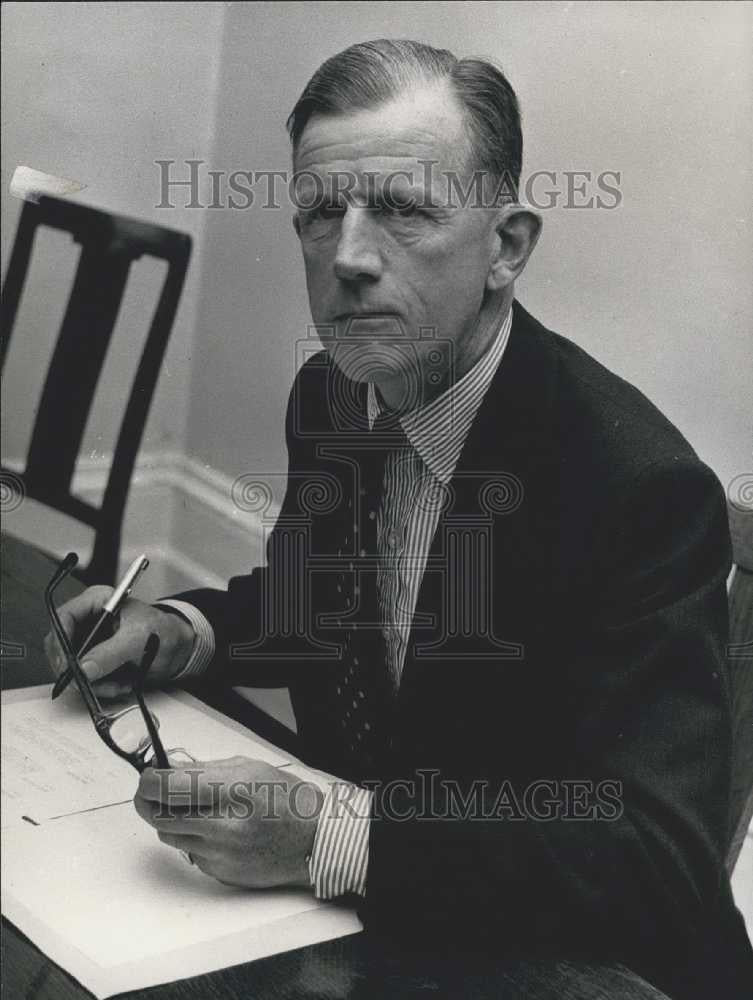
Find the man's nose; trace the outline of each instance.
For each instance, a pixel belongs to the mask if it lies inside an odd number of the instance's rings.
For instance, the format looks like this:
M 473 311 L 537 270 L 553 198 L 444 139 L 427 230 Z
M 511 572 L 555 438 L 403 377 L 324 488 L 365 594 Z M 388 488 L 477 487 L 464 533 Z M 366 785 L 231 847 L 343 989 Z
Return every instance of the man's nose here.
M 382 260 L 379 248 L 379 233 L 373 211 L 366 207 L 349 205 L 342 219 L 340 235 L 334 266 L 336 275 L 342 281 L 374 281 L 380 277 L 382 270 Z

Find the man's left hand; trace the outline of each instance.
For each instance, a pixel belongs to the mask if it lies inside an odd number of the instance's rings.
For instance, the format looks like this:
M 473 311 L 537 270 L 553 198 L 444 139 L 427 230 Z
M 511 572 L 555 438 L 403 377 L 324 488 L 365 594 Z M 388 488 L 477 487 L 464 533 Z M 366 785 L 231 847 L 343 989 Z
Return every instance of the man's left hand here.
M 156 830 L 162 843 L 186 852 L 203 872 L 226 884 L 254 888 L 288 885 L 310 885 L 307 859 L 311 852 L 323 796 L 319 788 L 267 763 L 243 757 L 234 757 L 225 760 L 197 762 L 167 770 L 148 769 L 142 774 L 134 803 L 138 814 Z

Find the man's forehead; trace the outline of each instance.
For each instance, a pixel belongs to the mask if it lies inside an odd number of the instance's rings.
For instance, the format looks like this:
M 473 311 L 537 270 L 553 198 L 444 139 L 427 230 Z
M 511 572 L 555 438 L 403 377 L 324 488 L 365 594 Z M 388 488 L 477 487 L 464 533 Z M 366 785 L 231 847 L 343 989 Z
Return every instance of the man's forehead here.
M 377 107 L 338 115 L 315 115 L 307 124 L 301 137 L 295 157 L 295 171 L 309 170 L 315 173 L 324 174 L 342 170 L 357 173 L 377 171 L 386 174 L 393 171 L 415 167 L 419 160 L 432 160 L 445 169 L 459 168 L 466 160 L 467 142 L 463 110 L 445 80 L 435 83 L 415 86 L 399 97 Z

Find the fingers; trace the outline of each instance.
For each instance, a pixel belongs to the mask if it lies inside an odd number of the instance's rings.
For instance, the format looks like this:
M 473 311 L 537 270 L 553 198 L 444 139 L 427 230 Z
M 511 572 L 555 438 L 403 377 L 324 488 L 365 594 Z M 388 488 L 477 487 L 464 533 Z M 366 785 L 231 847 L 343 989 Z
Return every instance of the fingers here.
M 130 685 L 121 677 L 112 677 L 113 673 L 126 663 L 141 663 L 149 634 L 156 633 L 160 641 L 159 648 L 149 671 L 149 683 L 153 686 L 171 678 L 188 659 L 194 643 L 193 628 L 177 615 L 164 612 L 136 599 L 128 598 L 122 607 L 114 633 L 104 629 L 96 635 L 94 645 L 81 656 L 83 669 L 92 684 L 108 679 L 96 692 L 105 698 L 116 698 L 130 691 Z M 110 587 L 94 586 L 58 608 L 58 615 L 74 650 L 78 650 L 91 631 L 112 591 Z M 52 630 L 45 638 L 45 653 L 54 673 L 57 677 L 67 669 L 67 661 Z
M 166 806 L 172 811 L 187 811 L 201 807 L 206 811 L 209 806 L 218 805 L 222 784 L 212 780 L 202 761 L 173 767 L 169 771 L 150 767 L 142 773 L 139 785 L 138 794 L 145 800 L 164 810 Z
M 114 679 L 111 675 L 122 666 L 129 663 L 137 664 L 141 661 L 146 643 L 151 631 L 155 631 L 155 612 L 151 607 L 141 602 L 128 599 L 117 622 L 115 633 L 108 637 L 106 633 L 84 655 L 81 665 L 84 672 L 93 684 L 108 677 L 108 684 L 102 687 L 103 697 L 116 697 L 130 690 L 130 685 L 121 677 Z
M 134 798 L 134 805 L 139 816 L 147 823 L 160 833 L 198 837 L 204 837 L 209 831 L 210 817 L 204 816 L 192 817 L 185 812 L 185 808 L 168 810 L 163 804 L 158 804 L 145 799 L 138 794 Z
M 257 888 L 305 882 L 308 877 L 300 874 L 306 842 L 299 835 L 291 845 L 291 826 L 262 822 L 267 817 L 284 820 L 284 814 L 267 813 L 269 803 L 256 786 L 288 786 L 290 775 L 263 762 L 243 757 L 234 757 L 226 760 L 197 762 L 191 766 L 160 769 L 148 768 L 141 775 L 134 803 L 138 815 L 156 831 L 160 841 L 170 847 L 187 853 L 200 870 L 223 884 Z M 290 858 L 284 854 L 286 843 Z
M 226 885 L 235 885 L 240 884 L 231 878 L 220 877 L 226 874 L 227 865 L 223 864 L 221 852 L 214 849 L 208 841 L 199 836 L 183 835 L 158 831 L 158 837 L 161 842 L 169 847 L 182 852 L 190 856 L 190 862 L 203 873 Z
M 208 857 L 206 845 L 202 837 L 197 836 L 169 833 L 157 830 L 158 839 L 167 846 L 190 853 L 194 857 Z
M 85 654 L 81 665 L 84 672 L 91 682 L 97 682 L 109 676 L 125 664 L 130 662 L 138 663 L 141 657 L 146 639 L 146 635 L 140 630 L 118 628 L 114 635 L 96 644 Z M 118 686 L 122 687 L 122 680 Z M 110 683 L 117 683 L 111 680 Z
M 85 636 L 87 628 L 91 628 L 112 592 L 112 588 L 108 586 L 92 586 L 57 609 L 62 626 L 75 649 L 78 644 Z M 45 636 L 44 644 L 46 655 L 55 675 L 59 676 L 67 667 L 67 662 L 53 630 Z
M 173 767 L 168 771 L 153 768 L 149 768 L 142 773 L 139 784 L 138 794 L 150 801 L 182 806 L 183 808 L 216 805 L 223 790 L 234 783 L 246 783 L 254 780 L 260 763 L 244 757 L 233 757 L 224 760 L 212 761 L 197 761 Z
M 93 684 L 93 689 L 97 697 L 101 700 L 112 700 L 131 697 L 133 693 L 133 687 L 126 683 L 112 681 L 108 679 L 97 683 Z
M 113 671 L 125 663 L 141 664 L 150 635 L 155 634 L 159 641 L 146 679 L 150 686 L 157 686 L 171 677 L 174 672 L 173 661 L 176 654 L 176 640 L 180 637 L 183 647 L 193 648 L 193 630 L 187 623 L 173 615 L 133 598 L 128 598 L 122 608 L 118 627 L 113 636 L 92 649 L 91 654 L 86 655 L 89 665 L 84 665 L 87 675 L 98 680 L 105 677 L 110 681 L 121 682 L 122 678 L 111 678 Z M 183 648 L 178 658 L 183 664 L 187 659 L 186 648 Z

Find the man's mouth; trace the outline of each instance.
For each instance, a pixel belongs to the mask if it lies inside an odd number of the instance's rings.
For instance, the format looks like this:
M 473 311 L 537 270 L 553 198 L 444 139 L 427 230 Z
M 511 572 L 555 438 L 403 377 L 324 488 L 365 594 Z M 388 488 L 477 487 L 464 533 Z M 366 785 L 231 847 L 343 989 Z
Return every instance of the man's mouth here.
M 354 310 L 336 314 L 335 321 L 338 327 L 339 336 L 346 338 L 356 338 L 360 336 L 374 336 L 378 331 L 381 338 L 386 334 L 390 337 L 403 338 L 405 332 L 401 319 L 396 312 L 389 310 Z
M 367 310 L 350 310 L 340 313 L 335 316 L 335 321 L 340 321 L 352 319 L 374 319 L 391 318 L 397 316 L 394 311 L 387 309 L 371 309 Z

